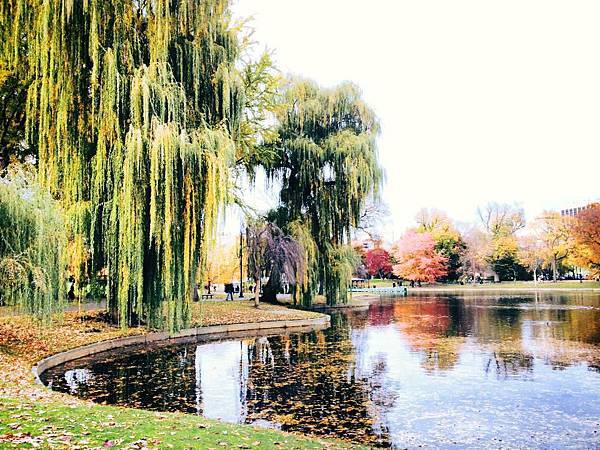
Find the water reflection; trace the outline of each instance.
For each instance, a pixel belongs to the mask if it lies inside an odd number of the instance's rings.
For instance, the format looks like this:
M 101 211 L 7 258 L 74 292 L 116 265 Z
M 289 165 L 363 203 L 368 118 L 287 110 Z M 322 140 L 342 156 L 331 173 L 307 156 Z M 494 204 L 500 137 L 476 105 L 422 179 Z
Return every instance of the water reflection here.
M 248 365 L 247 352 L 248 344 L 243 341 L 230 341 L 213 344 L 209 346 L 197 346 L 195 353 L 196 394 L 196 402 L 197 412 L 207 417 L 232 422 L 243 421 L 247 415 L 245 394 L 248 377 Z
M 381 446 L 461 446 L 592 447 L 600 445 L 600 296 L 533 295 L 525 296 L 423 296 L 383 301 L 366 308 L 332 316 L 332 328 L 317 332 L 212 343 L 195 343 L 159 348 L 148 348 L 76 361 L 48 372 L 46 377 L 52 388 L 101 402 L 170 411 L 178 410 L 234 422 L 242 422 L 338 437 Z

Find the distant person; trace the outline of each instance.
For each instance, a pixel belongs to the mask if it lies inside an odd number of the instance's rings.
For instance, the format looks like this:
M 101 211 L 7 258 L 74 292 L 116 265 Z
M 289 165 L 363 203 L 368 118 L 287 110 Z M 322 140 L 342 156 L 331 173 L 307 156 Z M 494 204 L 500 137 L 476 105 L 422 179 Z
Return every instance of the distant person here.
M 75 282 L 75 278 L 71 275 L 69 278 L 70 287 L 67 295 L 68 299 L 68 300 L 72 301 L 75 300 L 75 294 L 74 290 Z
M 229 300 L 233 301 L 233 299 L 234 287 L 232 283 L 228 283 L 226 284 L 225 285 L 224 290 L 226 294 L 226 301 L 230 301 Z

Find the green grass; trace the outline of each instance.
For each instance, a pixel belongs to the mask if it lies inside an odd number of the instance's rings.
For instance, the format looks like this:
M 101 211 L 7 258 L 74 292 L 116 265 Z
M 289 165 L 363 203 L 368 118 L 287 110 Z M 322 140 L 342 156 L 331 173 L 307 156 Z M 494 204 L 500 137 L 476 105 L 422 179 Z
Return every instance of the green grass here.
M 331 441 L 248 426 L 221 423 L 182 413 L 160 413 L 134 409 L 98 405 L 80 406 L 70 406 L 60 403 L 43 403 L 12 399 L 0 399 L 0 448 L 56 447 L 61 448 L 171 448 L 178 449 L 241 448 L 280 449 L 304 448 L 309 449 L 334 448 L 358 448 L 340 441 Z

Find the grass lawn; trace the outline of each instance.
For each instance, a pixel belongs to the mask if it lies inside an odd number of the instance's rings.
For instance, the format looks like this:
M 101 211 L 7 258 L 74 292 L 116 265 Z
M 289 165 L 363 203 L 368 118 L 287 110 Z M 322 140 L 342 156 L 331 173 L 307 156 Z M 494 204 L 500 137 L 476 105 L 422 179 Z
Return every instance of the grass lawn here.
M 107 323 L 101 312 L 64 313 L 62 321 L 52 326 L 43 326 L 24 316 L 0 317 L 0 448 L 178 448 L 356 448 L 351 444 L 241 425 L 227 424 L 202 418 L 194 415 L 162 413 L 94 404 L 52 391 L 36 384 L 31 373 L 32 366 L 42 358 L 61 351 L 98 341 L 147 332 L 144 328 L 120 329 Z M 221 302 L 209 301 L 194 304 L 192 308 L 192 324 L 210 325 L 316 317 L 316 313 L 289 309 L 279 306 L 265 305 L 255 308 L 250 301 Z
M 269 449 L 296 448 L 318 449 L 325 448 L 352 448 L 350 444 L 324 440 L 248 426 L 239 426 L 208 420 L 192 415 L 176 413 L 160 413 L 134 409 L 96 405 L 68 405 L 58 402 L 39 403 L 14 399 L 0 399 L 0 447 L 17 448 L 37 447 L 48 448 L 163 448 L 186 449 L 233 448 L 248 449 L 252 448 Z

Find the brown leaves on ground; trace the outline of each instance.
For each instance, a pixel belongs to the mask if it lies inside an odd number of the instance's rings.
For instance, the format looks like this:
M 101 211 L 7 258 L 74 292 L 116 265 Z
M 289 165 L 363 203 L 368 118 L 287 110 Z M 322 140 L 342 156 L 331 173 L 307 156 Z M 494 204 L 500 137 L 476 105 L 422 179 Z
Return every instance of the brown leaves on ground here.
M 109 323 L 105 313 L 100 311 L 82 313 L 72 312 L 67 313 L 59 320 L 48 326 L 40 324 L 30 317 L 22 316 L 5 317 L 0 319 L 0 353 L 16 356 L 32 365 L 39 360 L 52 354 L 95 342 L 145 332 L 140 328 L 131 328 L 127 330 L 123 330 Z
M 252 322 L 264 322 L 282 320 L 295 320 L 318 317 L 319 314 L 306 311 L 290 309 L 281 306 L 269 304 L 261 303 L 257 309 L 252 301 L 212 301 L 208 302 L 197 302 L 192 305 L 192 323 L 203 326 Z

